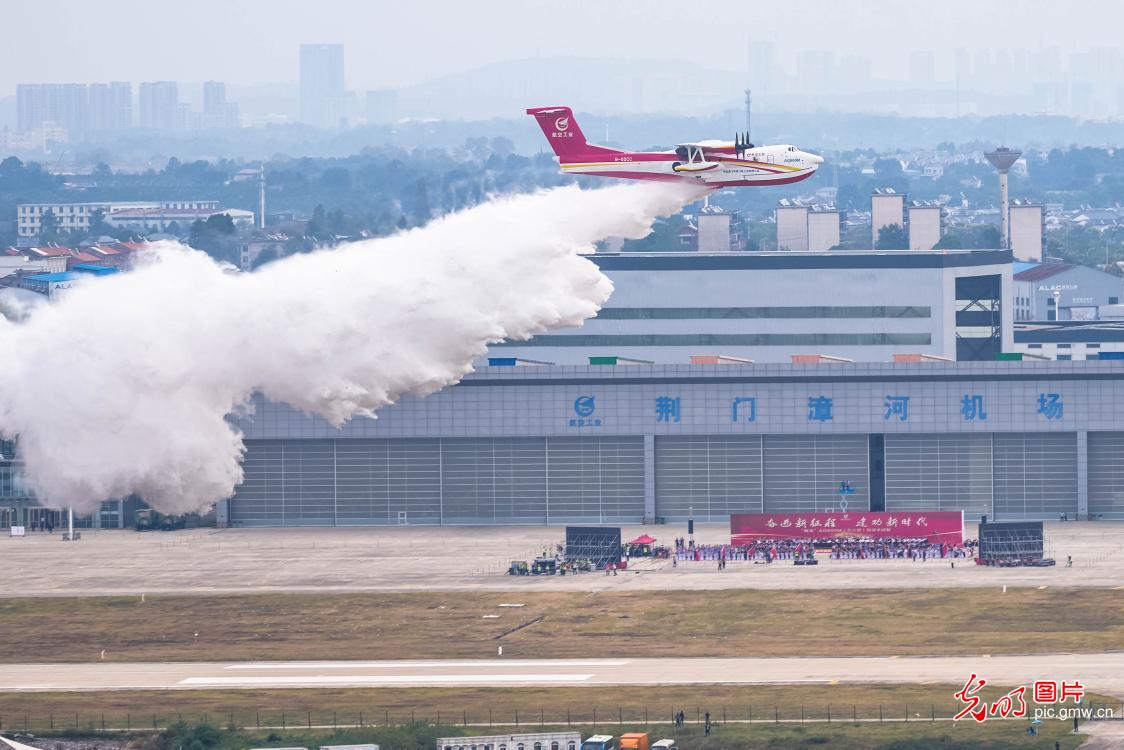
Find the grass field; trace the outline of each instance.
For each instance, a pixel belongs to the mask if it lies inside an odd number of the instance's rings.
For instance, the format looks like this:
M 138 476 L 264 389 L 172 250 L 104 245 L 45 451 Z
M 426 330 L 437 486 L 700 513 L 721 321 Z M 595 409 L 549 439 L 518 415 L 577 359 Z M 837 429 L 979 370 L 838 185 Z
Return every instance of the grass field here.
M 1062 750 L 1074 750 L 1085 738 L 1071 733 L 1063 722 L 1042 725 L 1039 736 L 1031 738 L 1026 735 L 1024 722 L 1012 722 L 977 725 L 976 726 L 945 724 L 916 725 L 896 724 L 879 725 L 827 724 L 811 725 L 734 725 L 715 728 L 710 737 L 704 737 L 700 727 L 691 727 L 677 732 L 650 726 L 654 738 L 673 737 L 682 750 L 918 750 L 1054 750 L 1056 741 Z M 442 736 L 439 729 L 415 730 L 407 737 L 401 732 L 381 734 L 346 733 L 327 741 L 377 741 L 384 750 L 432 750 L 431 737 Z M 276 739 L 287 743 L 300 742 L 310 747 L 315 746 L 322 738 L 286 733 Z M 585 738 L 595 732 L 594 726 L 574 727 Z M 612 728 L 597 727 L 597 731 L 615 734 Z M 251 743 L 252 747 L 265 747 L 270 743 Z M 636 726 L 633 730 L 644 731 L 646 727 Z
M 749 590 L 612 593 L 452 593 L 303 595 L 299 594 L 169 597 L 29 598 L 0 600 L 0 662 L 96 661 L 104 648 L 106 660 L 133 661 L 467 658 L 494 656 L 498 644 L 512 657 L 783 656 L 952 655 L 1118 650 L 1124 642 L 1124 591 L 1109 589 L 1011 589 L 1005 594 L 989 589 L 930 590 L 766 591 Z M 523 603 L 521 609 L 499 608 L 500 603 Z
M 1027 737 L 1023 721 L 976 725 L 946 724 L 920 725 L 892 724 L 880 725 L 826 724 L 814 725 L 765 725 L 717 727 L 710 737 L 704 737 L 700 728 L 692 727 L 676 732 L 653 726 L 654 738 L 673 737 L 683 750 L 914 750 L 918 748 L 952 750 L 1054 750 L 1056 741 L 1062 750 L 1074 750 L 1086 737 L 1071 734 L 1062 721 L 1043 725 L 1037 738 Z M 241 750 L 245 748 L 316 747 L 325 744 L 377 743 L 383 750 L 433 750 L 436 737 L 459 736 L 458 728 L 411 725 L 400 727 L 334 731 L 240 732 L 218 731 L 210 728 L 186 727 L 156 734 L 131 734 L 126 737 L 96 737 L 93 746 L 108 748 L 122 747 L 131 750 L 165 750 L 169 748 L 194 748 L 198 750 Z M 590 726 L 573 726 L 572 730 L 588 738 L 596 729 Z M 38 742 L 52 744 L 53 740 L 41 737 Z M 612 729 L 598 727 L 597 731 L 613 733 Z
M 665 735 L 672 731 L 669 719 L 675 710 L 684 710 L 688 719 L 687 735 L 700 735 L 697 723 L 707 711 L 726 734 L 753 720 L 744 731 L 751 732 L 768 725 L 805 722 L 809 732 L 831 732 L 837 724 L 891 724 L 908 721 L 914 732 L 933 732 L 974 737 L 981 728 L 972 723 L 954 726 L 947 721 L 961 706 L 953 697 L 959 685 L 847 685 L 718 686 L 637 688 L 593 687 L 555 688 L 497 688 L 181 691 L 0 694 L 0 725 L 8 731 L 55 732 L 77 728 L 84 731 L 163 728 L 178 722 L 224 726 L 279 728 L 290 731 L 360 725 L 378 728 L 411 724 L 439 724 L 462 732 L 485 733 L 488 725 L 517 725 L 529 731 L 543 725 L 584 726 L 615 734 L 646 725 Z M 990 701 L 1004 693 L 1006 688 L 988 686 L 983 696 Z M 1005 724 L 1020 727 L 1015 732 L 1025 731 L 1025 721 Z

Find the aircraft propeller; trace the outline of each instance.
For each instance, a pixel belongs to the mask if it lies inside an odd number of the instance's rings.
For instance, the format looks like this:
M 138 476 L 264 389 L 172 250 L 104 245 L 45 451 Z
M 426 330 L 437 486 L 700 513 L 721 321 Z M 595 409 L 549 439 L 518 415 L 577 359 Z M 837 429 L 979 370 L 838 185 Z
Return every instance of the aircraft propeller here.
M 738 157 L 741 158 L 746 150 L 754 148 L 754 144 L 749 141 L 749 134 L 747 131 L 745 134 L 739 133 L 736 134 L 735 145 L 735 150 Z

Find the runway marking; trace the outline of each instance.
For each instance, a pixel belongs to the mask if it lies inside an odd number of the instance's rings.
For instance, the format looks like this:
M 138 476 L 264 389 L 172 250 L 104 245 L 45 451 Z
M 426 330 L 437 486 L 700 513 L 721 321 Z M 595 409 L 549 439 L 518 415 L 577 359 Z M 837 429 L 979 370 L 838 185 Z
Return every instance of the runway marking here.
M 309 669 L 387 669 L 412 668 L 483 668 L 550 667 L 554 668 L 575 667 L 599 667 L 624 666 L 630 664 L 627 660 L 474 660 L 462 661 L 396 661 L 374 662 L 297 662 L 293 663 L 273 662 L 232 664 L 224 667 L 226 670 Z
M 593 678 L 592 674 L 533 674 L 448 674 L 426 675 L 365 675 L 345 676 L 341 675 L 214 677 L 190 677 L 176 683 L 181 686 L 282 686 L 367 685 L 467 683 L 526 682 L 583 682 Z

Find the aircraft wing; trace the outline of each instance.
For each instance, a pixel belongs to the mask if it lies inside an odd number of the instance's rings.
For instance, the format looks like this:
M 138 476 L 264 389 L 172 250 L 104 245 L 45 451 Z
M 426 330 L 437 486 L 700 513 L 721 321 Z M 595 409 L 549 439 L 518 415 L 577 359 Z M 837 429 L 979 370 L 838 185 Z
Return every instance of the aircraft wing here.
M 679 148 L 696 147 L 708 150 L 723 149 L 732 149 L 737 145 L 732 141 L 708 140 L 680 143 L 676 146 Z

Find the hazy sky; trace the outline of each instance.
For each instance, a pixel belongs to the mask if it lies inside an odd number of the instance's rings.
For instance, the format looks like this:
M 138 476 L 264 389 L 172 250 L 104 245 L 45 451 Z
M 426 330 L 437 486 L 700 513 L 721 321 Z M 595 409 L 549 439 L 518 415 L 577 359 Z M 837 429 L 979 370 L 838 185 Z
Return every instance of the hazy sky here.
M 0 50 L 0 96 L 12 94 L 17 82 L 84 82 L 104 80 L 224 80 L 235 84 L 297 80 L 297 46 L 304 41 L 345 43 L 348 86 L 357 89 L 398 86 L 506 59 L 566 55 L 647 59 L 683 59 L 713 67 L 740 70 L 746 67 L 746 43 L 751 38 L 775 40 L 782 63 L 790 63 L 800 49 L 823 49 L 872 57 L 876 77 L 903 78 L 909 51 L 923 48 L 937 52 L 938 77 L 948 77 L 954 48 L 1058 46 L 1064 51 L 1117 46 L 1124 16 L 1124 4 L 1110 0 L 783 0 L 720 0 L 693 2 L 654 0 L 480 0 L 448 2 L 357 0 L 195 0 L 186 3 L 145 0 L 43 0 L 4 4 L 5 26 L 23 31 L 5 35 Z

